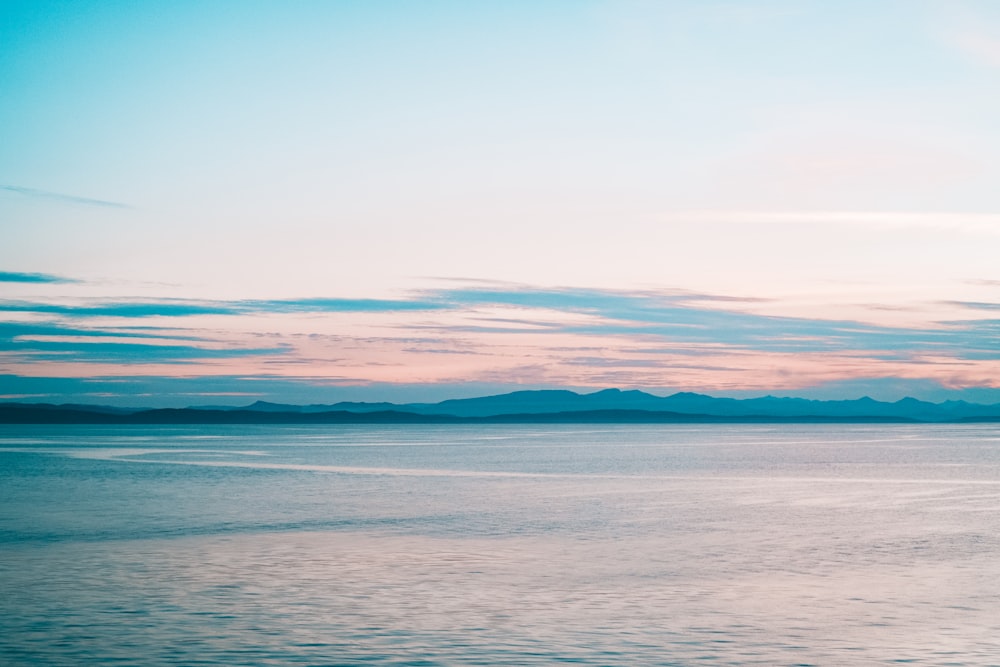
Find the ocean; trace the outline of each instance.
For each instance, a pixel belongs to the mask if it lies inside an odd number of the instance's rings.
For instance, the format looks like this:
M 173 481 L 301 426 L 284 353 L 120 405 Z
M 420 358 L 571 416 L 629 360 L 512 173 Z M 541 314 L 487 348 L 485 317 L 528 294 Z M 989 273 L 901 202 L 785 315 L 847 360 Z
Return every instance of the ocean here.
M 995 425 L 755 425 L 135 426 L 0 426 L 0 665 L 44 665 L 1000 665 L 1000 429 Z

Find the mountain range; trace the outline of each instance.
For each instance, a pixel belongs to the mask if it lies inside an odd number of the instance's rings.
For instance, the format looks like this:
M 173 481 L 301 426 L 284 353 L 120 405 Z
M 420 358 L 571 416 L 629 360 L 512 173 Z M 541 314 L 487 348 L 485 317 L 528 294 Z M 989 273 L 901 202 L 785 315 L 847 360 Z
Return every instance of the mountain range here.
M 748 399 L 719 398 L 686 391 L 663 397 L 636 390 L 607 389 L 587 394 L 564 390 L 533 390 L 467 399 L 453 399 L 435 403 L 340 402 L 331 404 L 293 405 L 259 401 L 246 406 L 194 406 L 178 409 L 134 409 L 84 404 L 0 403 L 0 423 L 193 423 L 561 423 L 780 422 L 1000 422 L 1000 404 L 987 405 L 956 401 L 932 403 L 908 397 L 892 403 L 867 398 L 827 401 L 768 396 Z

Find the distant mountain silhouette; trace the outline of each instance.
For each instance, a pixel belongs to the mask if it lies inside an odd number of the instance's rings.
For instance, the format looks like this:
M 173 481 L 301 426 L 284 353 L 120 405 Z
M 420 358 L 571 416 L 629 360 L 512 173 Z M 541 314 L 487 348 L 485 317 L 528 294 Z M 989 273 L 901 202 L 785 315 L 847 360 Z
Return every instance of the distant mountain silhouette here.
M 344 402 L 329 405 L 281 406 L 260 402 L 240 409 L 261 410 L 282 407 L 285 411 L 306 412 L 320 412 L 334 410 L 361 412 L 397 410 L 419 414 L 437 414 L 468 417 L 480 417 L 510 414 L 526 414 L 604 410 L 635 410 L 716 416 L 740 417 L 893 417 L 925 421 L 951 421 L 968 417 L 998 416 L 1000 405 L 980 405 L 955 400 L 938 404 L 907 398 L 892 403 L 876 401 L 868 397 L 852 400 L 826 401 L 768 396 L 750 399 L 719 398 L 684 391 L 663 398 L 637 390 L 606 389 L 588 394 L 581 394 L 566 390 L 520 391 L 498 395 L 465 399 L 452 399 L 433 404 L 423 403 L 404 404 Z
M 907 398 L 894 402 L 877 401 L 867 397 L 854 400 L 823 401 L 769 396 L 749 399 L 718 398 L 686 391 L 663 397 L 635 390 L 606 389 L 585 395 L 566 390 L 523 391 L 466 399 L 451 399 L 436 403 L 411 403 L 407 404 L 346 402 L 302 406 L 259 401 L 244 407 L 206 406 L 177 409 L 132 409 L 74 404 L 55 405 L 49 404 L 0 403 L 0 423 L 360 423 L 562 423 L 777 422 L 941 422 L 1000 421 L 1000 404 L 985 405 L 956 401 L 933 403 Z

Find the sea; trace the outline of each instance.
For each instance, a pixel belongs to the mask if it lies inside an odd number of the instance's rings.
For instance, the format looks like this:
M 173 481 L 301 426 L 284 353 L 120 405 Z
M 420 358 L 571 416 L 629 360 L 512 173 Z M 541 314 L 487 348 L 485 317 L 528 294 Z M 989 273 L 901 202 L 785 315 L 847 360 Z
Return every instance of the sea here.
M 0 426 L 0 665 L 413 665 L 1000 665 L 1000 426 L 993 424 L 933 425 L 781 424 L 670 425 L 114 426 Z

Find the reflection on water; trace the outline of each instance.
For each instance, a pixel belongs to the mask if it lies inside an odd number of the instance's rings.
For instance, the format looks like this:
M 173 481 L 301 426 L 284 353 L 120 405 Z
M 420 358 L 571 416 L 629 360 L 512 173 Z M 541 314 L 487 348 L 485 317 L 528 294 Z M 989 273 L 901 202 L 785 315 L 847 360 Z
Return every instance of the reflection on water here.
M 7 428 L 0 436 L 0 664 L 425 665 L 553 664 L 622 665 L 757 664 L 1000 665 L 1000 438 L 991 426 L 804 426 L 407 427 Z

